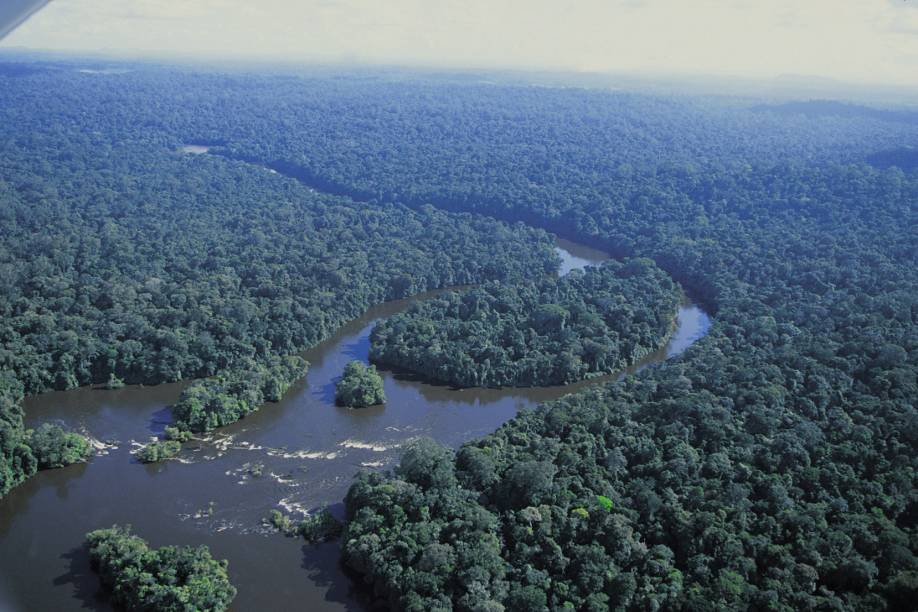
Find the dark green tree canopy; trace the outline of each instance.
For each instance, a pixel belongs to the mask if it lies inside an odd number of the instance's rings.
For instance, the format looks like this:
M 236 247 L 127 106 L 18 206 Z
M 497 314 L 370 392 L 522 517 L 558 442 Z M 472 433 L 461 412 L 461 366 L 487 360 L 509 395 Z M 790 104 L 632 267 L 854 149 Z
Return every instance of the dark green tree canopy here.
M 176 428 L 181 431 L 206 432 L 234 422 L 257 409 L 266 402 L 278 402 L 293 383 L 305 376 L 308 364 L 298 356 L 281 357 L 271 356 L 258 361 L 248 359 L 216 376 L 196 381 L 183 391 L 178 401 L 172 408 Z
M 111 594 L 113 603 L 125 610 L 167 612 L 226 611 L 236 594 L 236 589 L 230 582 L 227 573 L 227 562 L 214 560 L 206 546 L 196 548 L 167 546 L 157 549 L 150 548 L 146 541 L 130 533 L 130 527 L 115 526 L 86 534 L 92 566 L 98 573 L 102 584 Z
M 368 366 L 361 362 L 354 360 L 347 364 L 340 379 L 336 384 L 335 400 L 338 405 L 351 408 L 362 408 L 385 403 L 385 396 L 382 379 L 373 365 Z
M 28 443 L 38 462 L 39 469 L 56 468 L 84 461 L 92 454 L 92 448 L 86 438 L 79 434 L 68 431 L 58 425 L 45 423 L 28 435 Z
M 372 305 L 430 289 L 500 280 L 538 279 L 557 267 L 551 239 L 545 232 L 470 215 L 444 213 L 426 205 L 412 209 L 400 204 L 363 205 L 348 197 L 325 195 L 253 165 L 215 156 L 188 157 L 177 154 L 175 138 L 207 137 L 184 123 L 196 115 L 179 102 L 164 102 L 164 92 L 179 93 L 184 87 L 166 77 L 159 95 L 147 98 L 163 74 L 146 73 L 152 80 L 120 84 L 133 100 L 114 101 L 75 71 L 36 69 L 23 78 L 0 69 L 0 140 L 4 143 L 0 181 L 0 496 L 34 472 L 39 464 L 28 445 L 18 404 L 23 395 L 87 385 L 154 384 L 191 378 L 215 378 L 195 385 L 177 408 L 177 424 L 199 432 L 230 423 L 280 394 L 297 376 L 266 374 L 278 360 L 310 348 Z M 162 102 L 157 118 L 140 116 Z
M 893 610 L 913 608 L 918 582 L 918 441 L 915 402 L 918 392 L 918 176 L 913 153 L 918 124 L 866 109 L 774 108 L 746 98 L 528 86 L 541 76 L 517 77 L 514 87 L 482 83 L 477 75 L 300 75 L 204 74 L 145 65 L 122 75 L 84 75 L 63 62 L 0 74 L 0 453 L 0 493 L 38 468 L 23 425 L 22 395 L 117 379 L 137 384 L 218 375 L 248 360 L 296 354 L 382 300 L 449 285 L 537 281 L 557 268 L 548 235 L 517 225 L 520 221 L 589 243 L 619 258 L 649 258 L 716 316 L 710 333 L 675 361 L 530 411 L 457 452 L 425 450 L 406 457 L 404 473 L 360 475 L 348 494 L 343 559 L 397 609 L 558 609 Z M 538 311 L 534 325 L 567 332 L 572 312 L 556 302 Z M 189 157 L 174 152 L 184 142 L 212 142 L 216 155 Z M 453 464 L 425 480 L 416 468 L 439 456 Z M 250 162 L 269 165 L 309 184 L 271 174 Z
M 648 260 L 633 260 L 623 263 L 614 261 L 571 273 L 562 278 L 519 284 L 489 283 L 466 292 L 448 294 L 413 305 L 410 309 L 378 323 L 371 334 L 371 360 L 419 373 L 428 378 L 462 387 L 528 386 L 562 384 L 620 370 L 663 346 L 671 333 L 682 292 L 672 279 Z

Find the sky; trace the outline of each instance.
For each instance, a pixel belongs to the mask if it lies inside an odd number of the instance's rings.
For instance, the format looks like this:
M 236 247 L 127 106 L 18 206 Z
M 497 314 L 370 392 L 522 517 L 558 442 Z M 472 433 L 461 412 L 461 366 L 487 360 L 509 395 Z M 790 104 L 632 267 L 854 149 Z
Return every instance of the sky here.
M 767 77 L 782 75 L 811 75 L 853 82 L 871 82 L 918 86 L 918 0 L 283 0 L 53 0 L 0 43 L 4 47 L 101 52 L 132 56 L 197 56 L 205 58 L 278 59 L 313 62 L 349 62 L 430 66 L 520 68 L 667 75 L 698 74 Z

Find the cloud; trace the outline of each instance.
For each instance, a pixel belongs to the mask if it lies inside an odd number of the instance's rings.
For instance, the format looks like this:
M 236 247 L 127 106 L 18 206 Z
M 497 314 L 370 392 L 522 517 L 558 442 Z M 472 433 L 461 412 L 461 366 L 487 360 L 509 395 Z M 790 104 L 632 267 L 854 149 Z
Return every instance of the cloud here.
M 888 0 L 893 9 L 889 14 L 887 25 L 888 32 L 899 34 L 918 35 L 918 0 Z
M 854 80 L 918 84 L 918 0 L 637 0 L 298 0 L 134 0 L 55 0 L 5 41 L 2 45 L 81 50 L 119 50 L 144 53 L 325 60 L 354 59 L 369 62 L 477 66 L 532 67 L 575 70 L 768 75 L 787 73 L 808 74 Z

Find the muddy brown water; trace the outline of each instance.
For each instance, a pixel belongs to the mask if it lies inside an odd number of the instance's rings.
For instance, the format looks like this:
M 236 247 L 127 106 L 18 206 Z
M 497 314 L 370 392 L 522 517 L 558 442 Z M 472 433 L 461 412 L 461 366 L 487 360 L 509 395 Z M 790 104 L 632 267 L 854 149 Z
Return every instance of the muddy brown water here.
M 50 393 L 26 400 L 27 423 L 31 426 L 50 419 L 87 431 L 112 445 L 86 464 L 41 472 L 0 500 L 0 611 L 109 610 L 82 546 L 86 531 L 118 523 L 130 525 L 154 546 L 169 544 L 207 544 L 216 558 L 229 560 L 229 575 L 239 591 L 232 610 L 326 610 L 363 609 L 367 602 L 338 564 L 338 543 L 305 546 L 301 539 L 285 538 L 260 524 L 272 508 L 296 514 L 325 505 L 340 504 L 355 473 L 363 469 L 384 470 L 394 466 L 404 445 L 420 435 L 454 446 L 491 432 L 520 411 L 597 382 L 616 378 L 619 374 L 561 387 L 522 389 L 457 389 L 420 382 L 383 369 L 387 405 L 355 411 L 334 406 L 334 382 L 351 359 L 367 360 L 370 333 L 375 321 L 404 309 L 424 295 L 377 306 L 304 355 L 312 363 L 307 376 L 280 401 L 215 434 L 211 440 L 189 443 L 177 459 L 148 467 L 135 461 L 131 450 L 160 432 L 169 420 L 168 406 L 177 399 L 185 383 L 107 391 L 87 389 Z M 666 348 L 648 357 L 628 372 L 675 357 L 707 332 L 711 321 L 698 307 L 688 302 L 679 309 L 677 329 Z M 562 273 L 607 259 L 601 252 L 559 239 Z

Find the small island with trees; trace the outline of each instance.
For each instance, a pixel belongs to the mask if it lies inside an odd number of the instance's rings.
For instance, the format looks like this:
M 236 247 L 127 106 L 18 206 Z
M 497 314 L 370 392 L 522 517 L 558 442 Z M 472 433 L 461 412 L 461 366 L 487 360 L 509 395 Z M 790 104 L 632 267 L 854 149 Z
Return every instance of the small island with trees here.
M 368 366 L 357 360 L 348 363 L 344 370 L 343 375 L 336 385 L 336 404 L 343 407 L 356 408 L 363 408 L 386 403 L 382 379 L 373 365 Z
M 307 516 L 296 523 L 291 517 L 275 509 L 271 511 L 266 521 L 270 525 L 286 536 L 301 536 L 309 543 L 316 543 L 329 541 L 339 537 L 343 529 L 343 523 L 336 518 L 326 507 Z
M 213 377 L 196 381 L 184 390 L 178 401 L 172 408 L 176 430 L 198 433 L 203 433 L 235 422 L 258 409 L 267 402 L 279 402 L 290 387 L 307 373 L 308 363 L 300 357 L 295 356 L 265 356 L 259 361 L 252 359 L 242 360 L 241 364 Z
M 623 263 L 613 261 L 556 279 L 514 284 L 490 283 L 463 293 L 451 292 L 423 302 L 378 324 L 371 334 L 371 360 L 404 369 L 436 381 L 463 387 L 520 387 L 565 384 L 621 370 L 664 346 L 673 329 L 675 317 L 682 295 L 680 287 L 649 259 L 632 259 Z
M 195 434 L 207 433 L 215 429 L 235 422 L 258 409 L 267 402 L 279 402 L 292 385 L 306 374 L 309 364 L 299 356 L 284 356 L 268 355 L 257 361 L 253 359 L 242 360 L 239 366 L 228 369 L 212 377 L 195 381 L 185 389 L 172 409 L 175 424 L 166 427 L 163 438 L 153 440 L 139 449 L 136 455 L 141 463 L 155 463 L 175 457 L 181 451 L 182 443 L 187 442 Z
M 112 528 L 97 530 L 86 535 L 91 565 L 98 574 L 103 587 L 110 593 L 112 603 L 124 610 L 139 610 L 182 611 L 195 610 L 221 612 L 227 609 L 237 593 L 227 574 L 227 562 L 213 559 L 207 547 L 169 546 L 152 549 L 144 539 L 132 534 L 129 527 L 112 526 Z

